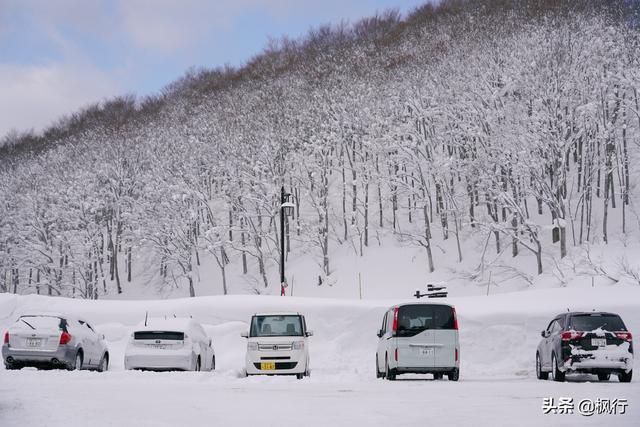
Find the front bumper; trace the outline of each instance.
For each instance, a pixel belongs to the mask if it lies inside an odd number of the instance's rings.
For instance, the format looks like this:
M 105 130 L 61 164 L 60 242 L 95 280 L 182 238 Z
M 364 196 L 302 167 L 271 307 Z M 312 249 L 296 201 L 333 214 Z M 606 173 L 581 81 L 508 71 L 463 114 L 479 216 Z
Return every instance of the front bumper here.
M 307 370 L 307 361 L 305 352 L 302 350 L 292 350 L 290 351 L 247 351 L 246 360 L 246 371 L 248 375 L 281 375 L 305 373 Z M 261 363 L 275 363 L 275 369 L 270 370 L 266 370 L 261 369 Z
M 155 353 L 142 351 L 128 352 L 125 355 L 125 369 L 129 370 L 134 369 L 163 371 L 161 370 L 194 370 L 196 357 L 191 350 L 185 350 L 173 351 L 163 350 L 165 353 Z
M 65 367 L 72 366 L 75 360 L 75 354 L 76 352 L 74 348 L 66 345 L 60 345 L 57 350 L 52 351 L 23 349 L 15 349 L 4 343 L 2 350 L 2 355 L 6 366 L 15 366 L 24 367 L 28 366 L 41 367 Z

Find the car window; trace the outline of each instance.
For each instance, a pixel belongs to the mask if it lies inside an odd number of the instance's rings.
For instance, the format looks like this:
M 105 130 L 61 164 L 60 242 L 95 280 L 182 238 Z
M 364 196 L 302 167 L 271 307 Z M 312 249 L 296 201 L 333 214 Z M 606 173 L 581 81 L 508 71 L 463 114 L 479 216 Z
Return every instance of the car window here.
M 546 329 L 546 332 L 551 333 L 555 320 L 552 320 L 549 324 Z
M 433 329 L 438 330 L 453 330 L 455 327 L 454 313 L 452 307 L 444 305 L 415 304 L 401 306 L 398 311 L 397 336 L 413 336 L 425 330 Z
M 250 337 L 273 336 L 302 336 L 302 323 L 299 315 L 262 315 L 262 316 L 253 316 L 250 331 Z
M 139 331 L 134 333 L 134 340 L 177 340 L 179 341 L 184 340 L 184 332 L 168 331 Z
M 386 324 L 387 312 L 385 312 L 384 316 L 383 314 L 382 325 L 380 329 L 383 333 L 386 332 Z
M 36 329 L 55 329 L 66 330 L 66 321 L 58 317 L 52 316 L 30 316 L 21 316 L 17 322 L 22 324 L 26 327 L 32 327 Z
M 612 314 L 590 313 L 588 314 L 572 315 L 570 321 L 569 329 L 580 331 L 591 331 L 600 328 L 610 331 L 626 331 L 626 328 L 621 318 L 617 315 Z
M 551 333 L 554 334 L 558 333 L 562 328 L 561 327 L 559 324 L 557 319 L 553 321 L 551 325 Z
M 386 333 L 391 332 L 393 322 L 394 310 L 395 309 L 392 309 L 388 311 L 386 315 L 386 327 L 385 331 Z

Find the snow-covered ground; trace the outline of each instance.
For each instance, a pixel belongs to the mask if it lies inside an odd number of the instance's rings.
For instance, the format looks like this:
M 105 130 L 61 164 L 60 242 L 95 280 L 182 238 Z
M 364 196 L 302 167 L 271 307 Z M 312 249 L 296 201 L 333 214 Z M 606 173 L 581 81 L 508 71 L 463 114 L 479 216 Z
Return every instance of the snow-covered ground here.
M 107 373 L 23 370 L 18 372 L 0 369 L 0 426 L 41 425 L 45 426 L 70 425 L 265 425 L 469 425 L 636 425 L 640 415 L 640 383 L 637 376 L 631 384 L 621 384 L 614 378 L 608 383 L 597 383 L 591 375 L 575 378 L 566 383 L 535 380 L 534 358 L 540 332 L 554 314 L 567 310 L 608 310 L 618 312 L 632 331 L 640 331 L 640 286 L 612 285 L 592 288 L 561 288 L 447 299 L 457 307 L 460 326 L 461 354 L 461 379 L 458 383 L 427 380 L 420 376 L 402 377 L 395 383 L 375 379 L 374 362 L 376 335 L 384 309 L 399 300 L 358 300 L 257 296 L 223 296 L 186 299 L 145 301 L 91 301 L 35 296 L 0 295 L 0 327 L 4 328 L 19 314 L 34 310 L 53 310 L 81 315 L 89 319 L 106 336 L 112 355 L 111 371 Z M 216 373 L 163 373 L 123 371 L 123 351 L 131 328 L 143 318 L 147 310 L 153 316 L 191 315 L 203 324 L 214 341 L 218 364 Z M 290 378 L 265 377 L 241 378 L 240 374 L 244 360 L 245 340 L 239 336 L 253 312 L 270 310 L 296 310 L 305 313 L 310 328 L 315 332 L 311 342 L 312 377 L 301 381 Z M 544 397 L 573 397 L 576 403 L 582 399 L 603 399 L 626 398 L 629 404 L 626 415 L 544 415 L 542 407 Z

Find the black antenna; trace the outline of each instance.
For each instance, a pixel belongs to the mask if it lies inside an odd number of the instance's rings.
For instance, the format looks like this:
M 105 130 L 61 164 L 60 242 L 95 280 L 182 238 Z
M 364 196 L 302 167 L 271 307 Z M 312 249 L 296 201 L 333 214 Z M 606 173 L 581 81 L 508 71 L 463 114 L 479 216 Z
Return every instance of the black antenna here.
M 145 313 L 145 321 L 144 326 L 147 326 L 148 312 L 147 310 Z

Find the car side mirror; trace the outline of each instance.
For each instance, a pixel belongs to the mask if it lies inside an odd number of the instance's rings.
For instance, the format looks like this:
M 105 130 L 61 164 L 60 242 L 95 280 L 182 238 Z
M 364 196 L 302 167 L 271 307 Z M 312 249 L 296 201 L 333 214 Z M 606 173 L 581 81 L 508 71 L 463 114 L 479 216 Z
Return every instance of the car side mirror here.
M 241 337 L 246 338 L 248 338 L 249 334 L 248 336 L 248 332 L 244 331 L 241 333 Z
M 384 335 L 383 331 L 382 330 L 378 330 L 376 335 L 380 338 Z
M 310 330 L 306 332 L 306 336 L 308 337 L 313 336 L 313 331 L 310 331 Z
M 544 339 L 545 338 L 547 337 L 546 332 L 547 331 L 543 330 L 541 331 L 541 335 Z

